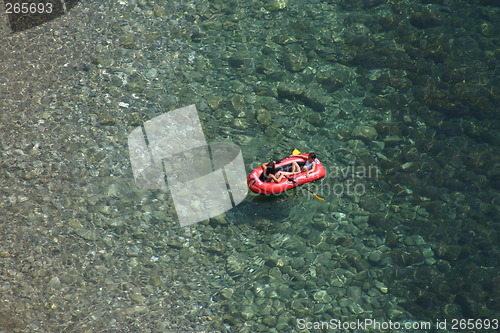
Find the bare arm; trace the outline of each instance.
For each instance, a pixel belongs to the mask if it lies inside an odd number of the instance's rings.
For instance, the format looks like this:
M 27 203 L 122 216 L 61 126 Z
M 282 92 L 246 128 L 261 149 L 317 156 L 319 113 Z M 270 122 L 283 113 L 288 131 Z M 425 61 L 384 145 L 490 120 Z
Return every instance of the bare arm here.
M 306 177 L 308 177 L 310 173 L 315 171 L 316 163 L 314 162 L 312 162 L 310 171 L 309 168 L 306 173 Z
M 278 182 L 282 179 L 278 179 L 275 175 L 271 174 L 268 175 L 268 176 L 273 182 L 278 183 L 280 183 Z
M 306 157 L 302 155 L 295 155 L 291 154 L 293 155 L 289 155 L 289 158 L 295 157 L 299 157 L 304 159 L 307 160 L 307 157 Z

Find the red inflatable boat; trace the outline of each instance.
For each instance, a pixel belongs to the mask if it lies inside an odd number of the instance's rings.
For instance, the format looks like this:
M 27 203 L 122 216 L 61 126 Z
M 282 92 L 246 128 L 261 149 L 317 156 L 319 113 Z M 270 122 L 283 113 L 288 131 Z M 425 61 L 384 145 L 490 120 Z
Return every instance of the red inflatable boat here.
M 253 170 L 250 174 L 247 180 L 248 187 L 254 192 L 262 194 L 278 194 L 303 184 L 320 179 L 326 175 L 326 170 L 320 161 L 316 159 L 315 171 L 309 173 L 309 177 L 305 171 L 297 174 L 291 175 L 283 179 L 278 183 L 264 181 L 263 174 L 264 170 L 261 166 Z M 309 154 L 305 153 L 299 155 L 295 155 L 291 157 L 283 159 L 275 164 L 276 171 L 283 171 L 287 172 L 291 171 L 293 162 L 297 162 L 300 168 L 304 166 L 308 158 Z

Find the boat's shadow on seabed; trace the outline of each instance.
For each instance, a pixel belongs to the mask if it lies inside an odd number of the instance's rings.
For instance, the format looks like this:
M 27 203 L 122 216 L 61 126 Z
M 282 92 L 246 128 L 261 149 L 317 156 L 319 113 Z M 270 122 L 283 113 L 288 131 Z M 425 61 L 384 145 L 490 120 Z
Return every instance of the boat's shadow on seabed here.
M 252 225 L 264 219 L 269 221 L 272 223 L 277 223 L 286 219 L 289 215 L 291 206 L 294 202 L 293 197 L 296 195 L 294 190 L 278 195 L 259 195 L 251 193 L 247 198 L 236 207 L 226 213 L 233 224 L 248 224 Z

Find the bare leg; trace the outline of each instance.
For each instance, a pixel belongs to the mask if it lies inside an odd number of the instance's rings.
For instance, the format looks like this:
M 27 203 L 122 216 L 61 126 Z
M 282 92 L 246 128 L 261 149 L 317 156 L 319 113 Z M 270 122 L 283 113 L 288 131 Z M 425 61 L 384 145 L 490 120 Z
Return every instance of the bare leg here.
M 300 169 L 299 165 L 295 162 L 293 162 L 292 165 L 292 171 L 290 172 L 286 172 L 280 171 L 279 173 L 284 176 L 288 176 L 293 175 L 300 173 Z

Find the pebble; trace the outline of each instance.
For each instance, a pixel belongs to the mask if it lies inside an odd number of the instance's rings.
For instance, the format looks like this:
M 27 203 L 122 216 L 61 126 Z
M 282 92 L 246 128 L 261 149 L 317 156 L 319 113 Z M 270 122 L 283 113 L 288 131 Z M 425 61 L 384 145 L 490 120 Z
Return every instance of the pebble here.
M 54 277 L 52 277 L 48 284 L 49 288 L 54 289 L 60 289 L 61 285 L 61 283 L 60 279 L 56 276 Z
M 362 294 L 362 290 L 360 287 L 356 286 L 349 286 L 347 290 L 347 295 L 350 299 L 354 299 L 355 300 L 360 299 Z
M 349 308 L 354 314 L 358 315 L 365 312 L 365 311 L 361 305 L 353 302 L 349 304 Z
M 320 290 L 313 295 L 314 300 L 319 303 L 327 303 L 331 302 L 332 299 L 330 295 L 329 296 L 326 290 Z
M 156 17 L 161 17 L 159 18 L 166 16 L 168 12 L 167 13 L 167 9 L 162 6 L 155 6 L 154 9 L 154 13 Z
M 388 288 L 385 285 L 385 284 L 377 280 L 375 280 L 374 283 L 375 287 L 381 292 L 385 294 L 386 293 L 388 292 Z
M 424 257 L 424 258 L 428 259 L 434 257 L 434 253 L 432 249 L 429 247 L 427 247 L 422 250 L 422 254 Z
M 265 109 L 259 109 L 255 111 L 255 116 L 259 124 L 267 126 L 268 125 L 271 123 L 271 115 L 269 111 Z
M 253 318 L 255 314 L 254 310 L 252 306 L 245 306 L 241 312 L 241 315 L 244 320 L 249 320 Z
M 232 288 L 223 288 L 219 293 L 222 298 L 227 300 L 231 298 L 233 298 L 232 297 L 234 293 L 234 289 Z
M 82 227 L 75 230 L 75 232 L 76 234 L 86 240 L 93 241 L 97 241 L 95 240 L 99 239 L 99 236 L 95 230 L 93 230 L 86 228 Z
M 262 320 L 263 323 L 269 327 L 273 328 L 276 327 L 278 320 L 276 316 L 265 316 Z
M 0 251 L 0 258 L 7 258 L 11 257 L 11 254 L 7 251 Z
M 353 222 L 354 224 L 359 225 L 363 224 L 368 222 L 369 218 L 369 216 L 367 215 L 358 215 L 354 217 Z
M 368 255 L 368 259 L 371 263 L 376 264 L 377 264 L 381 261 L 382 257 L 382 253 L 378 250 L 374 250 L 376 251 L 371 252 L 369 256 Z
M 153 69 L 149 69 L 145 74 L 145 77 L 150 80 L 156 79 L 158 75 L 158 70 L 154 68 L 151 68 Z
M 413 235 L 405 238 L 404 241 L 405 245 L 410 246 L 420 246 L 424 244 L 425 244 L 425 240 L 419 235 Z
M 430 266 L 435 264 L 437 261 L 433 258 L 426 258 L 424 262 L 425 264 Z
M 141 304 L 143 304 L 145 302 L 146 298 L 142 295 L 138 293 L 131 293 L 129 296 L 130 299 L 136 303 Z
M 270 11 L 276 11 L 284 9 L 287 5 L 288 4 L 288 0 L 268 0 L 264 1 L 264 8 Z
M 124 33 L 120 38 L 120 42 L 124 48 L 134 48 L 135 46 L 135 35 L 132 33 Z
M 274 138 L 278 136 L 279 135 L 279 131 L 275 128 L 270 126 L 269 127 L 268 126 L 264 132 L 264 134 L 270 138 Z
M 110 125 L 114 125 L 116 122 L 114 118 L 110 114 L 104 113 L 105 114 L 100 114 L 98 117 L 98 123 L 101 125 L 105 125 L 109 126 Z

